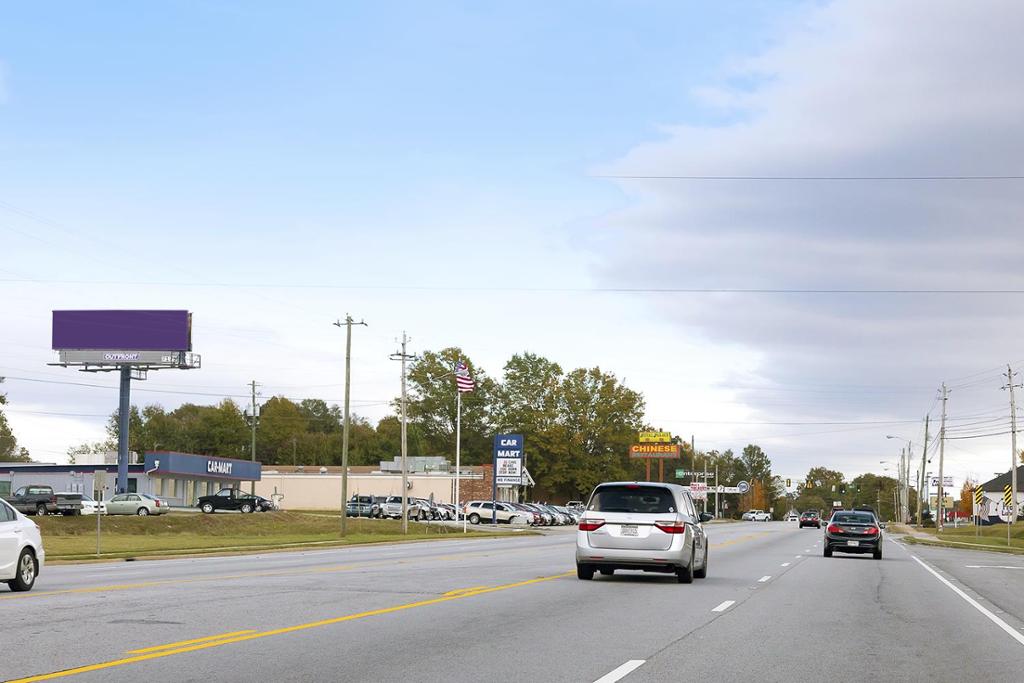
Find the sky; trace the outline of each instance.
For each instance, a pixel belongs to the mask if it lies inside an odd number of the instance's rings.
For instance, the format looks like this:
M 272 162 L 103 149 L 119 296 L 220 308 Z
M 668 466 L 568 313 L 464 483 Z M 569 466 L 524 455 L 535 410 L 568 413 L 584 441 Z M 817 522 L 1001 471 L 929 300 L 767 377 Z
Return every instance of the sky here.
M 1024 95 L 1016 73 L 1024 58 L 1024 7 L 1009 1 L 682 2 L 657 0 L 578 2 L 222 2 L 8 4 L 0 13 L 0 371 L 14 433 L 38 460 L 61 462 L 70 446 L 100 439 L 117 399 L 116 378 L 49 366 L 50 310 L 69 308 L 187 308 L 194 313 L 194 348 L 204 357 L 202 370 L 156 372 L 133 388 L 137 404 L 212 403 L 228 395 L 245 405 L 248 381 L 259 381 L 261 394 L 341 400 L 345 335 L 331 323 L 348 313 L 370 325 L 353 331 L 353 410 L 373 420 L 386 415 L 399 386 L 396 339 L 407 330 L 412 353 L 457 344 L 493 377 L 516 352 L 538 352 L 567 368 L 601 366 L 644 394 L 650 424 L 696 440 L 698 450 L 762 445 L 781 475 L 798 478 L 814 465 L 826 465 L 850 475 L 889 468 L 907 442 L 920 458 L 924 416 L 940 421 L 939 386 L 950 385 L 945 472 L 985 480 L 1010 465 L 1007 364 L 1023 365 L 1021 256 L 1022 179 L 908 180 L 912 176 L 1022 176 Z

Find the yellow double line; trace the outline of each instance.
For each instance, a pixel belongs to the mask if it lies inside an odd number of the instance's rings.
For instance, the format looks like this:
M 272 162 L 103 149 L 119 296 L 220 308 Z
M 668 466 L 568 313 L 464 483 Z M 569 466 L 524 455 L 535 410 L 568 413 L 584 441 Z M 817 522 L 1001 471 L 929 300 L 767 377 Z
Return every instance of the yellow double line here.
M 571 576 L 575 571 L 491 587 L 477 587 L 453 591 L 438 597 L 381 609 L 367 611 L 262 632 L 240 631 L 129 651 L 130 657 L 12 680 L 7 683 L 27 683 L 50 680 L 122 666 L 140 662 L 242 642 L 317 628 L 364 618 L 389 614 L 402 611 L 540 583 Z

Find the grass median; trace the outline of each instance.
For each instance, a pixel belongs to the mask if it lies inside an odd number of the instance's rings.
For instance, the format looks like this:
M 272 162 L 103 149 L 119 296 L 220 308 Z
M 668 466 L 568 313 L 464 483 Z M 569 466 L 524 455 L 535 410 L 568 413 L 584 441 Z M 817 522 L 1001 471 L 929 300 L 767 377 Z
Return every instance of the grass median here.
M 909 535 L 903 539 L 907 542 L 956 548 L 983 550 L 1016 554 L 1024 554 L 1024 524 L 1018 523 L 1011 527 L 1009 545 L 1007 541 L 1007 527 L 1001 524 L 976 527 L 972 525 L 958 528 L 947 527 L 938 534 L 934 528 L 914 529 L 919 533 L 923 532 L 926 536 L 922 538 Z
M 101 518 L 100 559 L 243 552 L 304 547 L 326 547 L 412 540 L 432 540 L 503 536 L 502 532 L 471 532 L 467 534 L 436 524 L 409 523 L 409 534 L 403 534 L 400 520 L 349 519 L 347 536 L 340 537 L 340 515 L 282 512 L 254 514 L 172 514 L 146 517 L 118 516 Z M 70 517 L 49 516 L 32 518 L 40 525 L 48 560 L 81 560 L 96 559 L 96 519 L 91 516 Z

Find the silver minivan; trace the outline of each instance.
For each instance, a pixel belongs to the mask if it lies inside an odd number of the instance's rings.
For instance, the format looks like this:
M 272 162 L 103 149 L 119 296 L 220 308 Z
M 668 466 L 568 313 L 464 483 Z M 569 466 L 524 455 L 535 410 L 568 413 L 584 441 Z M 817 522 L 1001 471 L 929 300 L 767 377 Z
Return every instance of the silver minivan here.
M 688 491 L 679 485 L 653 482 L 610 482 L 599 484 L 594 490 L 579 522 L 576 549 L 577 574 L 579 579 L 591 580 L 596 572 L 611 576 L 616 569 L 674 573 L 680 583 L 691 583 L 694 578 L 706 578 L 708 562 L 707 537 L 702 525 L 713 517 L 710 513 L 698 513 Z

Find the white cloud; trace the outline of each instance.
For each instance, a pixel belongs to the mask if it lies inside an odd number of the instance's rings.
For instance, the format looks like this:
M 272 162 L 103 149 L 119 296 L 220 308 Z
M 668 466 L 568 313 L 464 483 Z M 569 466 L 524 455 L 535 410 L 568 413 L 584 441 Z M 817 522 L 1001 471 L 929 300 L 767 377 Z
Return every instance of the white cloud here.
M 703 103 L 726 106 L 735 122 L 714 127 L 672 125 L 666 139 L 640 145 L 605 171 L 617 174 L 767 176 L 1020 175 L 1024 148 L 1024 92 L 1019 87 L 1019 64 L 1024 63 L 1024 6 L 1014 2 L 871 2 L 844 0 L 811 10 L 765 53 L 741 63 L 737 73 L 753 88 L 713 84 L 697 92 Z M 620 185 L 634 200 L 628 209 L 609 217 L 597 248 L 607 255 L 597 270 L 605 282 L 621 284 L 626 271 L 632 286 L 829 289 L 1023 289 L 1024 184 L 1018 181 L 908 182 L 778 182 L 627 180 Z M 761 355 L 756 377 L 736 375 L 736 386 L 774 385 L 776 392 L 738 390 L 737 396 L 765 421 L 790 419 L 881 420 L 923 416 L 939 381 L 1020 358 L 1024 297 L 892 295 L 681 295 L 660 308 L 686 330 L 696 330 L 712 344 L 738 344 Z M 829 458 L 829 452 L 848 455 L 832 463 L 853 472 L 877 468 L 878 454 L 893 449 L 880 435 L 918 431 L 881 426 L 846 435 L 777 440 L 768 449 L 793 472 Z M 987 474 L 1001 466 L 1005 437 L 987 442 L 959 442 L 981 453 L 951 461 L 957 472 Z M 950 399 L 950 415 L 963 415 L 1006 402 L 994 370 L 990 383 Z

